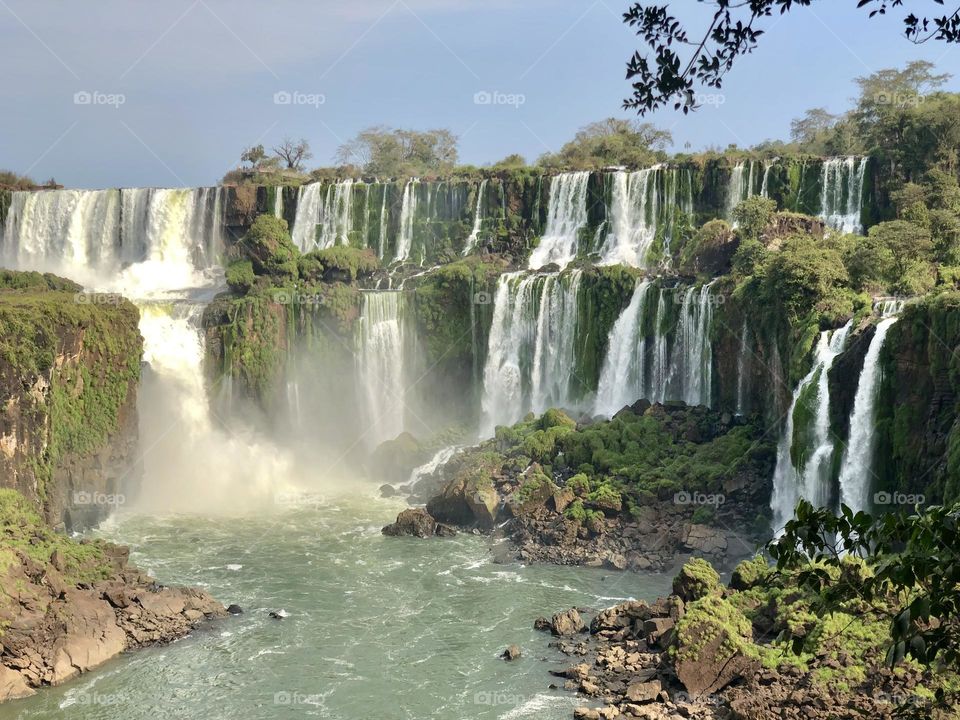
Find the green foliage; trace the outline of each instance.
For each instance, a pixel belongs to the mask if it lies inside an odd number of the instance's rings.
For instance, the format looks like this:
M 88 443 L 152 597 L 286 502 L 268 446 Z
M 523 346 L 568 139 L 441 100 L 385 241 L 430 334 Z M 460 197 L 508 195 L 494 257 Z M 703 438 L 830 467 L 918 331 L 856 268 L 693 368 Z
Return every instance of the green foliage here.
M 609 118 L 602 121 L 589 124 L 578 131 L 573 140 L 565 144 L 557 154 L 545 154 L 537 161 L 540 166 L 552 169 L 572 169 L 583 170 L 622 165 L 633 168 L 647 167 L 664 158 L 663 149 L 673 141 L 669 131 L 660 130 L 650 124 L 631 120 Z
M 370 249 L 363 249 L 342 245 L 338 245 L 329 248 L 314 250 L 302 256 L 300 265 L 301 275 L 306 274 L 314 275 L 318 265 L 322 273 L 328 273 L 332 271 L 344 275 L 346 280 L 353 282 L 362 277 L 370 275 L 380 268 L 380 263 L 375 253 Z
M 252 262 L 248 259 L 235 260 L 227 266 L 225 278 L 228 286 L 233 290 L 241 294 L 246 294 L 253 286 L 255 282 L 255 275 Z
M 771 199 L 759 196 L 751 196 L 739 204 L 734 210 L 733 215 L 738 227 L 738 232 L 742 238 L 753 240 L 759 240 L 762 234 L 770 224 L 777 209 L 776 202 Z
M 394 178 L 443 174 L 449 172 L 456 164 L 458 156 L 458 138 L 451 131 L 444 129 L 422 131 L 395 129 L 383 126 L 375 126 L 360 131 L 354 138 L 339 147 L 336 158 L 338 162 L 355 166 L 368 174 Z
M 254 272 L 258 275 L 267 275 L 286 280 L 292 280 L 298 277 L 297 261 L 299 256 L 299 251 L 291 241 L 286 220 L 267 214 L 260 214 L 254 221 L 251 227 L 239 244 L 240 251 L 251 261 Z

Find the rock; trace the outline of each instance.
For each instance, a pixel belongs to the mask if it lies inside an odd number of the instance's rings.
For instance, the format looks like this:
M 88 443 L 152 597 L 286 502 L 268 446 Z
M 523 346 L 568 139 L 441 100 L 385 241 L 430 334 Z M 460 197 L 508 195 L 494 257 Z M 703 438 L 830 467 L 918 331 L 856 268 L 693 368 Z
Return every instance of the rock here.
M 0 664 L 0 702 L 27 697 L 36 693 L 28 684 L 21 673 Z
M 669 645 L 673 636 L 673 630 L 675 626 L 675 620 L 668 618 L 652 618 L 644 622 L 643 628 L 646 635 L 648 644 L 655 646 L 665 647 Z
M 609 567 L 616 570 L 623 571 L 627 569 L 628 564 L 625 556 L 619 553 L 612 552 L 607 555 L 606 563 Z
M 522 653 L 520 648 L 517 644 L 512 644 L 507 647 L 501 655 L 502 658 L 508 661 L 513 661 L 520 657 Z
M 640 601 L 628 601 L 602 611 L 591 621 L 590 630 L 593 635 L 605 631 L 616 631 L 632 627 L 636 621 L 642 622 L 651 617 L 651 610 L 647 603 Z
M 575 608 L 570 610 L 555 614 L 551 621 L 551 630 L 554 635 L 563 637 L 576 634 L 582 631 L 586 627 L 579 613 Z
M 697 558 L 684 565 L 673 581 L 673 593 L 685 602 L 691 602 L 713 593 L 720 591 L 720 582 L 718 573 L 704 560 Z
M 600 720 L 601 716 L 598 710 L 596 709 L 584 707 L 579 707 L 574 710 L 574 718 L 577 720 Z
M 458 526 L 468 526 L 475 525 L 487 530 L 492 529 L 498 516 L 501 502 L 500 496 L 489 478 L 476 476 L 461 472 L 452 480 L 447 483 L 438 494 L 429 499 L 426 509 L 437 521 Z
M 231 604 L 226 609 L 228 614 L 234 615 L 238 615 L 243 613 L 242 607 L 237 604 Z
M 541 631 L 552 631 L 552 625 L 550 620 L 544 617 L 538 617 L 534 622 L 534 629 Z
M 722 531 L 705 525 L 691 524 L 686 528 L 681 540 L 686 548 L 706 554 L 724 554 L 728 546 L 726 536 Z
M 563 513 L 567 508 L 576 498 L 575 492 L 568 488 L 559 488 L 553 492 L 553 500 L 554 508 L 557 513 Z
M 284 610 L 282 609 L 278 611 L 272 611 L 268 613 L 269 617 L 273 619 L 282 620 L 290 615 Z
M 379 490 L 381 497 L 386 498 L 396 497 L 399 493 L 392 485 L 388 484 L 384 484 L 380 486 Z
M 413 508 L 402 511 L 398 516 L 396 522 L 383 528 L 381 533 L 387 536 L 409 536 L 423 538 L 432 537 L 435 533 L 437 522 L 427 511 L 421 508 Z
M 626 692 L 626 698 L 633 703 L 642 704 L 652 702 L 657 699 L 662 689 L 660 680 L 651 680 L 644 682 L 634 682 L 629 685 Z

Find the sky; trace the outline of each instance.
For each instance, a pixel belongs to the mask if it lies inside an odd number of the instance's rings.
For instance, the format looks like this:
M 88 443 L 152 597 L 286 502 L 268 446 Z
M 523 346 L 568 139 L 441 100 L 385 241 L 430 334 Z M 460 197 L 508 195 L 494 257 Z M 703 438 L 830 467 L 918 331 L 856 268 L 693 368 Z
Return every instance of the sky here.
M 308 139 L 314 154 L 310 167 L 332 165 L 337 148 L 364 127 L 379 125 L 417 129 L 448 128 L 460 137 L 460 162 L 484 166 L 515 152 L 532 161 L 545 152 L 558 150 L 584 124 L 607 117 L 635 117 L 620 105 L 631 89 L 624 78 L 626 61 L 642 44 L 620 18 L 629 3 L 617 0 L 109 0 L 0 0 L 0 56 L 3 60 L 0 121 L 0 166 L 43 181 L 51 177 L 68 187 L 187 186 L 215 184 L 251 144 L 277 145 L 285 136 Z M 933 61 L 939 70 L 956 74 L 947 88 L 960 91 L 960 48 L 933 42 L 917 47 L 901 37 L 901 12 L 870 20 L 855 0 L 817 0 L 813 6 L 759 22 L 766 32 L 757 51 L 739 61 L 712 103 L 688 117 L 668 108 L 646 118 L 674 135 L 673 151 L 752 145 L 767 139 L 788 139 L 791 120 L 813 106 L 843 112 L 856 92 L 853 78 L 918 59 Z M 697 31 L 706 26 L 707 8 L 694 0 L 670 3 L 671 11 Z M 911 11 L 940 10 L 933 0 L 920 0 Z

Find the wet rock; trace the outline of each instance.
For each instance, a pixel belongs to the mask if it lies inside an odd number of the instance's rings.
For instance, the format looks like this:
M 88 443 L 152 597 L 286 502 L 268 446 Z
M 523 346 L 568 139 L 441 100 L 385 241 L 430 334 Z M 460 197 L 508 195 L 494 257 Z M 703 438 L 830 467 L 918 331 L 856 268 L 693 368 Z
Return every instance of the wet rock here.
M 554 635 L 559 636 L 566 636 L 573 635 L 582 631 L 585 627 L 584 622 L 579 612 L 575 609 L 555 614 L 552 618 L 551 623 L 551 630 Z
M 231 604 L 226 609 L 228 614 L 234 615 L 238 615 L 243 613 L 243 609 L 237 604 Z
M 396 497 L 399 493 L 395 487 L 389 484 L 384 484 L 380 486 L 379 490 L 381 497 L 386 498 Z
M 522 654 L 521 649 L 517 644 L 512 644 L 507 647 L 501 655 L 502 658 L 508 661 L 512 661 L 518 659 Z
M 383 528 L 381 533 L 387 536 L 409 536 L 423 538 L 432 537 L 435 533 L 437 526 L 437 521 L 425 510 L 421 508 L 413 508 L 402 511 L 398 516 L 396 522 Z
M 626 698 L 633 703 L 642 704 L 652 702 L 657 699 L 662 689 L 661 681 L 657 680 L 651 680 L 644 682 L 634 682 L 629 685 L 626 692 Z

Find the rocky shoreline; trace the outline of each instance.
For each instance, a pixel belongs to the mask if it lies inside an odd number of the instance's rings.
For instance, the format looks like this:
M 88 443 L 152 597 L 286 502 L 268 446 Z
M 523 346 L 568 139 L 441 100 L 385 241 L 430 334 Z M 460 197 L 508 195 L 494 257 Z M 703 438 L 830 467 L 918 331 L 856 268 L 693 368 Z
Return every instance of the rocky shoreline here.
M 568 668 L 550 673 L 563 681 L 549 686 L 575 692 L 584 702 L 573 714 L 579 720 L 673 719 L 708 720 L 833 720 L 955 717 L 950 711 L 934 707 L 929 689 L 938 684 L 931 672 L 909 664 L 892 670 L 884 664 L 879 650 L 884 633 L 844 641 L 843 637 L 826 637 L 811 654 L 796 656 L 776 642 L 778 625 L 797 620 L 801 613 L 794 607 L 792 617 L 778 608 L 759 606 L 767 579 L 756 572 L 762 559 L 741 564 L 728 587 L 719 586 L 716 574 L 702 560 L 686 565 L 674 581 L 673 594 L 653 602 L 629 601 L 598 612 L 573 608 L 536 621 L 534 626 L 557 637 L 549 644 L 574 661 Z M 738 612 L 757 603 L 755 612 Z

